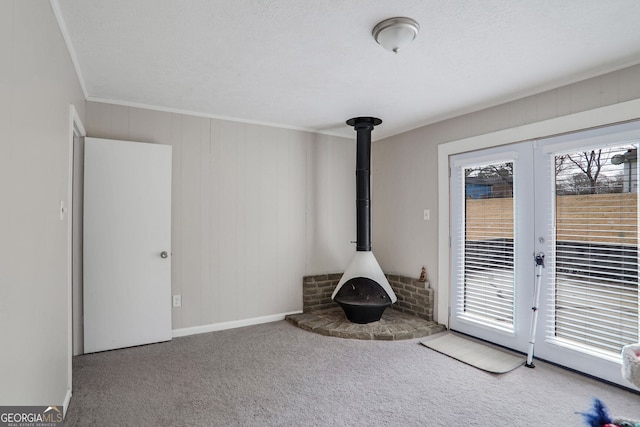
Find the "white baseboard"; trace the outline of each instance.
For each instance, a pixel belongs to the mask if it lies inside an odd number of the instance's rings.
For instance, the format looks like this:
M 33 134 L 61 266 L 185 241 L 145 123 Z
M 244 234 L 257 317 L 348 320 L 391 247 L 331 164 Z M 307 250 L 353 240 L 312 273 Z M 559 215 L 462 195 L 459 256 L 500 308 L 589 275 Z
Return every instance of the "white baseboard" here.
M 286 315 L 300 313 L 303 311 L 292 311 L 294 312 L 283 313 L 265 316 L 246 319 L 204 325 L 185 328 L 175 329 L 172 330 L 172 336 L 173 338 L 210 332 L 219 331 L 260 324 L 284 320 Z
M 71 389 L 67 389 L 67 390 L 63 404 L 63 420 L 66 415 L 68 407 L 69 407 L 70 401 L 72 395 L 72 391 Z

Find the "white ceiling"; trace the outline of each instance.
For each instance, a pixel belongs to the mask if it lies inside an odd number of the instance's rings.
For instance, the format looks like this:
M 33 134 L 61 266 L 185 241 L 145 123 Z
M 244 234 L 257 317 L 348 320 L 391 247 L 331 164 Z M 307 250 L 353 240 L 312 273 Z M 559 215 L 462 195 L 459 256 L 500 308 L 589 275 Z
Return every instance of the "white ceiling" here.
M 640 62 L 640 0 L 193 0 L 52 0 L 89 100 L 100 100 L 315 131 L 353 137 L 353 129 L 343 123 L 352 116 L 373 115 L 384 120 L 372 135 L 376 140 L 434 122 L 560 86 Z M 370 32 L 377 22 L 394 16 L 407 16 L 417 20 L 422 28 L 415 42 L 395 56 L 375 43 Z

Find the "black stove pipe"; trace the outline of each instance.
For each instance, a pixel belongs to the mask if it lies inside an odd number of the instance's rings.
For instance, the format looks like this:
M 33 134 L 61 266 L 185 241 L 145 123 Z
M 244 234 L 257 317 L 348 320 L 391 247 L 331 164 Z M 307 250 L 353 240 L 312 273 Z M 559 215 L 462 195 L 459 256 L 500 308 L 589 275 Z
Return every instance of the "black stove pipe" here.
M 347 120 L 347 124 L 354 127 L 357 134 L 356 169 L 356 200 L 357 238 L 356 247 L 357 251 L 371 251 L 371 222 L 370 199 L 370 168 L 371 146 L 371 132 L 375 126 L 381 124 L 383 120 L 372 117 L 358 117 Z

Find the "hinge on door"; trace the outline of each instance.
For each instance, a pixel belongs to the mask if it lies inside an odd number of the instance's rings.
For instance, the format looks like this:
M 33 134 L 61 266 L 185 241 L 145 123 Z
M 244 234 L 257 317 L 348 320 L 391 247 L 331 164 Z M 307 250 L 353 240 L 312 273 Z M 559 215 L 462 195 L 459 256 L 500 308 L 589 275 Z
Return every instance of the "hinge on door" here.
M 448 175 L 450 179 L 451 176 L 451 167 L 449 166 L 448 171 Z

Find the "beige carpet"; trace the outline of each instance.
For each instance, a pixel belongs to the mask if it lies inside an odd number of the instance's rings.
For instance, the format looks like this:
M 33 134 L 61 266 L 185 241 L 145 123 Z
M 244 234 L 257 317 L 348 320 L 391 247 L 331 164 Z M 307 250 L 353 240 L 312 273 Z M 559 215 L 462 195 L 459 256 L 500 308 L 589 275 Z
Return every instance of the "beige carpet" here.
M 228 427 L 325 427 L 393 427 L 490 426 L 494 427 L 585 426 L 579 412 L 589 411 L 595 395 L 607 405 L 611 414 L 640 419 L 640 396 L 537 360 L 535 369 L 516 369 L 505 375 L 489 374 L 419 345 L 426 338 L 391 341 L 360 340 L 329 337 L 302 330 L 284 321 L 177 338 L 168 342 L 73 357 L 73 394 L 65 421 L 65 427 L 161 426 Z
M 449 333 L 420 342 L 425 346 L 467 364 L 488 372 L 500 374 L 511 371 L 524 364 L 525 360 L 524 356 L 518 356 L 488 345 L 487 345 L 450 333 Z

